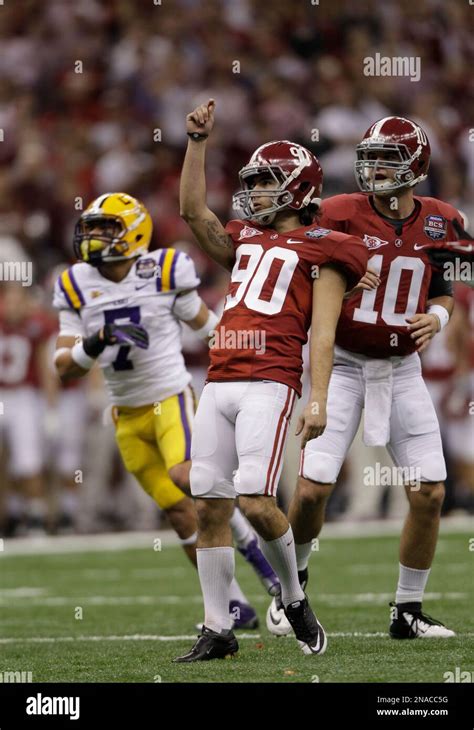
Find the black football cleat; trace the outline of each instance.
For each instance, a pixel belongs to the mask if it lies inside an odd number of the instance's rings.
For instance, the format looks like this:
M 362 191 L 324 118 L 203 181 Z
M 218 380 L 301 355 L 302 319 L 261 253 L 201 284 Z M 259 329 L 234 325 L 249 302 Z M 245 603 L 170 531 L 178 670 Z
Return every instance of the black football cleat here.
M 274 596 L 267 610 L 266 617 L 266 623 L 268 631 L 276 636 L 283 636 L 291 633 L 292 627 L 286 617 L 281 597 L 281 593 Z M 298 577 L 302 590 L 305 591 L 308 581 L 308 567 L 299 571 L 298 572 Z
M 401 604 L 390 603 L 391 611 L 391 621 L 389 629 L 390 637 L 394 639 L 440 638 L 450 638 L 455 636 L 455 632 L 449 629 L 442 623 L 423 613 L 421 609 L 421 603 L 399 603 Z
M 203 625 L 202 631 L 191 651 L 184 655 L 174 659 L 173 662 L 178 663 L 189 663 L 199 661 L 206 661 L 214 659 L 223 659 L 233 657 L 238 651 L 238 643 L 232 630 L 224 631 L 220 633 L 215 632 Z
M 285 615 L 293 630 L 299 645 L 304 654 L 323 654 L 327 646 L 327 638 L 324 629 L 317 619 L 310 606 L 306 596 L 303 600 L 294 602 L 284 609 Z
M 309 578 L 308 568 L 304 568 L 304 569 L 298 571 L 298 577 L 300 585 L 303 591 L 304 591 L 305 593 Z

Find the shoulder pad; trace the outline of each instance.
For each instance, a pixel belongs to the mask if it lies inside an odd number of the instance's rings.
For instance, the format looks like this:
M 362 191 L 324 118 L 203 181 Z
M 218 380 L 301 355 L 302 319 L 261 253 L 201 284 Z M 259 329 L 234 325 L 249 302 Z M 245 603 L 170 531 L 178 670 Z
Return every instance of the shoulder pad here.
M 321 211 L 323 218 L 331 219 L 336 221 L 341 220 L 347 220 L 353 217 L 360 208 L 361 205 L 366 203 L 366 196 L 357 192 L 352 194 L 344 194 L 333 196 L 322 201 Z
M 193 260 L 185 252 L 170 248 L 164 248 L 156 252 L 158 255 L 157 260 L 160 268 L 157 278 L 157 291 L 165 293 L 175 290 L 190 289 L 195 288 L 200 284 L 200 280 L 196 272 Z
M 58 278 L 57 285 L 65 300 L 70 309 L 79 310 L 84 306 L 85 302 L 83 294 L 78 284 L 76 275 L 78 265 L 74 265 L 63 272 Z

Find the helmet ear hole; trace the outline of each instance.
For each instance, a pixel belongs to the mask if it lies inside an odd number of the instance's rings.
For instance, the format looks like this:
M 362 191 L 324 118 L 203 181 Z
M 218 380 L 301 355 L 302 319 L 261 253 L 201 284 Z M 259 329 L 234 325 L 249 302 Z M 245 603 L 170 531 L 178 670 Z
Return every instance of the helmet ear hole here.
M 141 240 L 143 237 L 143 235 L 141 234 L 137 234 L 135 237 L 135 241 L 137 242 Z
M 310 185 L 311 184 L 307 181 L 305 181 L 301 183 L 299 187 L 300 192 L 304 193 L 305 192 L 309 189 Z

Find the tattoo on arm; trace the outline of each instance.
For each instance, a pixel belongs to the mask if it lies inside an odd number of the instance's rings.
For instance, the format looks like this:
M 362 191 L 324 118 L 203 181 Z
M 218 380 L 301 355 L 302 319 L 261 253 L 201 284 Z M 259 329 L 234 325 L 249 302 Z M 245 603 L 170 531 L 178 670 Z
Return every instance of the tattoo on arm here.
M 224 233 L 224 234 L 219 232 L 220 224 L 217 222 L 212 220 L 210 221 L 206 221 L 207 235 L 210 243 L 216 246 L 229 249 L 232 249 L 232 245 L 231 240 L 229 235 Z

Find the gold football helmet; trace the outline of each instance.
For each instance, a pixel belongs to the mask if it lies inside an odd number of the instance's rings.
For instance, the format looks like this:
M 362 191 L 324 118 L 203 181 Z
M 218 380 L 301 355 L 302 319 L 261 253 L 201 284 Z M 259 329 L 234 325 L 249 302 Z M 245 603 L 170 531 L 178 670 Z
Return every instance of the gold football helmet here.
M 103 263 L 132 259 L 141 255 L 147 251 L 150 243 L 153 227 L 151 217 L 144 205 L 140 201 L 125 193 L 105 193 L 94 200 L 81 215 L 76 225 L 73 240 L 74 251 L 78 259 L 88 263 L 93 266 L 99 266 Z

